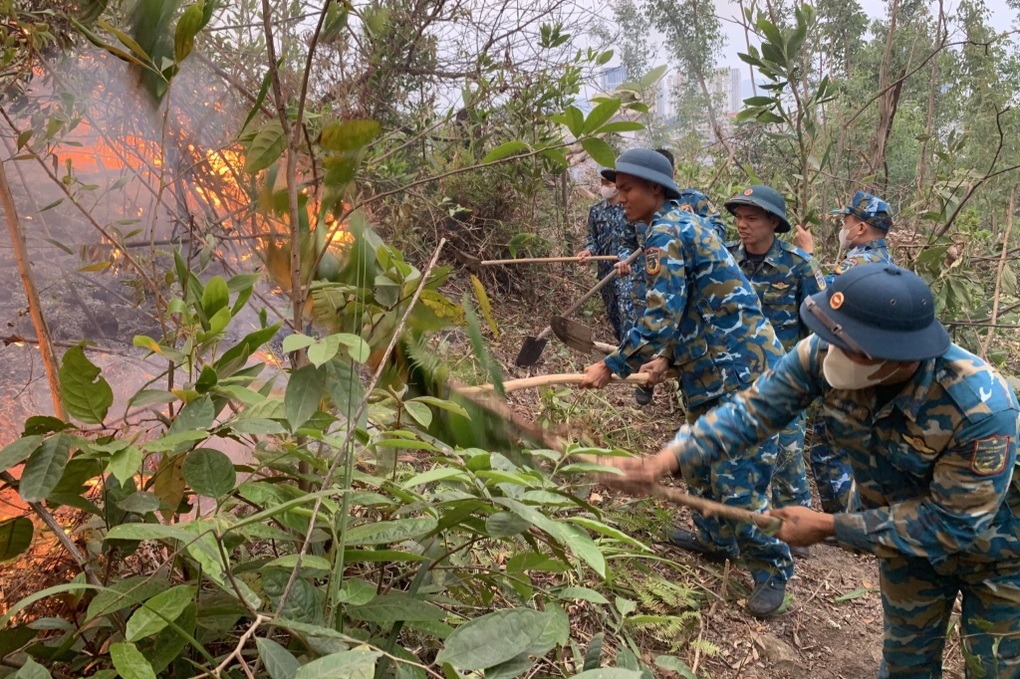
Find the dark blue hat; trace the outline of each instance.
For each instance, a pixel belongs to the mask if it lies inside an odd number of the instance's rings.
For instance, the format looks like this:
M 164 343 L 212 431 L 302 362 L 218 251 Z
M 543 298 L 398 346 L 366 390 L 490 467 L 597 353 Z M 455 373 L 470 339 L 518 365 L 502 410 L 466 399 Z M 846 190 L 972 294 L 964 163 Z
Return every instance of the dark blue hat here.
M 757 207 L 778 218 L 781 222 L 776 228 L 776 233 L 785 233 L 791 231 L 791 226 L 787 220 L 785 200 L 779 192 L 770 186 L 760 185 L 752 185 L 739 194 L 726 201 L 723 205 L 731 214 L 735 214 L 736 207 L 743 205 Z
M 858 190 L 854 195 L 850 205 L 838 210 L 833 210 L 831 214 L 846 215 L 854 215 L 866 223 L 887 232 L 893 224 L 891 207 L 886 202 L 873 195 Z
M 605 178 L 615 183 L 617 173 L 621 173 L 634 176 L 662 186 L 665 190 L 666 199 L 675 199 L 680 197 L 680 192 L 673 179 L 671 166 L 668 160 L 662 154 L 650 149 L 632 149 L 622 153 L 616 161 L 616 169 L 603 169 L 600 174 Z
M 951 344 L 948 332 L 935 317 L 935 303 L 930 289 L 923 279 L 910 271 L 888 263 L 870 263 L 856 266 L 836 278 L 829 288 L 806 299 L 800 308 L 801 319 L 820 338 L 843 349 L 864 354 L 874 359 L 898 361 L 917 361 L 941 356 Z

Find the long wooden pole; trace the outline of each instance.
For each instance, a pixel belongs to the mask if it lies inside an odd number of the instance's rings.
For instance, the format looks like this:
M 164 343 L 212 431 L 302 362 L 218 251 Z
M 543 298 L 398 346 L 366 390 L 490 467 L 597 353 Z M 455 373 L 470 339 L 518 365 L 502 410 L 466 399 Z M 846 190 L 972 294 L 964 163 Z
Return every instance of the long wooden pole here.
M 504 391 L 508 393 L 524 389 L 563 384 L 579 384 L 584 378 L 584 373 L 566 373 L 562 374 L 552 374 L 536 376 L 507 381 L 503 383 Z M 624 379 L 614 375 L 612 379 L 612 383 L 621 383 L 643 385 L 648 383 L 649 375 L 645 373 L 634 373 Z M 495 387 L 491 384 L 482 384 L 484 385 L 460 387 L 458 391 L 465 394 L 474 395 L 492 392 Z

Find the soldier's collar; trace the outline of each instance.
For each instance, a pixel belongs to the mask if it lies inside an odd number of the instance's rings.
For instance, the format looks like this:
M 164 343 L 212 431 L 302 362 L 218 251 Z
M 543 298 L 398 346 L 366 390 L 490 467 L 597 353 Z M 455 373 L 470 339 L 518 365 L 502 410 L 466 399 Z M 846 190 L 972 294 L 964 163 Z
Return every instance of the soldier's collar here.
M 886 247 L 885 238 L 877 238 L 860 245 L 856 247 L 859 248 L 868 250 L 881 249 L 885 249 Z

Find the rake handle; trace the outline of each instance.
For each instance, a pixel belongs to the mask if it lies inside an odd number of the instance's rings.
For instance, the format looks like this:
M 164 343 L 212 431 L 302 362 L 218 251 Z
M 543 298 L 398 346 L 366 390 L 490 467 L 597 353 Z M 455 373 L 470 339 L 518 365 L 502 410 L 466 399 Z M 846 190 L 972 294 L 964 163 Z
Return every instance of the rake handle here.
M 501 259 L 497 260 L 485 260 L 480 262 L 480 266 L 539 263 L 577 262 L 588 261 L 615 261 L 619 258 L 614 255 L 604 255 L 602 256 L 591 256 L 583 258 L 574 256 L 566 257 L 530 258 Z

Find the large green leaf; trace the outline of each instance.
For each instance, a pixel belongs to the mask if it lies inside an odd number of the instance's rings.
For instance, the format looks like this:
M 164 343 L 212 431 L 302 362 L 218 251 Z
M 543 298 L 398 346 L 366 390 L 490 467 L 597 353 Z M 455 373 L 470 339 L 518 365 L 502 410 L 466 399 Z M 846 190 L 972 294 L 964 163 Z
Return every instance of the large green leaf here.
M 460 670 L 480 670 L 506 662 L 530 649 L 545 631 L 547 622 L 543 613 L 528 607 L 496 611 L 472 620 L 458 628 L 448 638 L 444 647 L 436 657 L 436 663 L 447 663 Z
M 525 142 L 518 140 L 514 140 L 501 144 L 490 151 L 483 159 L 482 163 L 492 163 L 518 153 L 529 151 L 530 147 Z
M 294 679 L 296 673 L 300 666 L 299 661 L 285 648 L 271 639 L 259 637 L 256 642 L 260 657 L 271 679 Z
M 288 144 L 280 120 L 273 119 L 266 124 L 256 135 L 251 143 L 245 163 L 244 170 L 249 173 L 256 173 L 268 167 L 278 159 Z
M 229 303 L 229 290 L 226 282 L 221 276 L 213 276 L 206 284 L 202 296 L 202 308 L 209 319 L 222 309 L 227 307 Z
M 430 517 L 422 518 L 409 518 L 365 524 L 348 529 L 346 536 L 347 547 L 370 545 L 386 544 L 419 538 L 434 530 L 438 524 L 437 519 Z
M 602 139 L 590 137 L 582 140 L 581 145 L 598 164 L 609 167 L 615 166 L 615 151 Z
M 125 637 L 129 641 L 133 642 L 160 632 L 172 621 L 177 619 L 194 598 L 196 589 L 187 585 L 180 585 L 160 593 L 150 599 L 131 616 L 127 623 Z
M 598 132 L 600 127 L 606 123 L 614 116 L 621 106 L 621 101 L 618 99 L 607 99 L 598 104 L 589 114 L 584 123 L 583 132 L 587 134 L 592 134 Z
M 375 671 L 375 665 L 382 652 L 362 647 L 325 656 L 300 667 L 296 673 L 294 679 L 373 679 Z
M 156 679 L 156 675 L 150 664 L 133 643 L 123 642 L 110 645 L 110 654 L 114 667 L 123 679 Z
M 65 351 L 59 373 L 61 395 L 68 412 L 79 421 L 89 424 L 101 424 L 114 400 L 112 390 L 106 380 L 100 376 L 101 370 L 89 361 L 80 345 Z
M 348 615 L 353 619 L 379 623 L 391 623 L 397 621 L 422 621 L 441 620 L 445 618 L 446 614 L 443 610 L 432 604 L 410 595 L 401 592 L 377 596 L 369 602 L 361 606 L 352 606 L 348 608 Z
M 28 459 L 24 466 L 19 486 L 20 495 L 25 502 L 39 502 L 46 498 L 49 494 L 58 484 L 69 459 L 69 439 L 64 435 L 58 435 L 46 439 L 42 444 Z
M 324 126 L 321 133 L 319 143 L 324 147 L 332 151 L 341 152 L 357 151 L 370 143 L 380 133 L 381 127 L 379 121 L 368 119 L 354 119 L 336 123 L 330 123 Z
M 38 663 L 30 657 L 27 657 L 23 666 L 17 672 L 12 675 L 12 679 L 52 679 L 50 672 L 42 665 Z
M 664 655 L 660 655 L 655 658 L 655 663 L 658 667 L 677 674 L 683 679 L 698 679 L 697 677 L 688 665 L 680 659 L 673 656 Z
M 572 679 L 642 679 L 644 675 L 640 671 L 618 668 L 600 668 L 585 671 L 573 676 Z
M 0 470 L 8 470 L 28 458 L 41 444 L 43 437 L 39 435 L 32 435 L 17 439 L 5 447 L 0 452 Z
M 291 431 L 295 431 L 303 425 L 318 409 L 324 390 L 326 382 L 326 371 L 307 364 L 292 374 L 287 385 L 284 402 L 286 415 Z
M 6 562 L 20 555 L 30 547 L 34 531 L 34 526 L 31 520 L 25 517 L 17 517 L 0 522 L 0 562 Z
M 193 51 L 195 38 L 197 34 L 205 24 L 204 9 L 204 1 L 200 0 L 200 2 L 190 5 L 183 12 L 176 25 L 174 38 L 175 60 L 179 63 L 185 59 Z
M 185 481 L 194 491 L 200 495 L 217 499 L 226 495 L 232 491 L 236 483 L 237 478 L 234 466 L 229 457 L 220 451 L 208 448 L 198 448 L 187 454 L 182 466 Z

